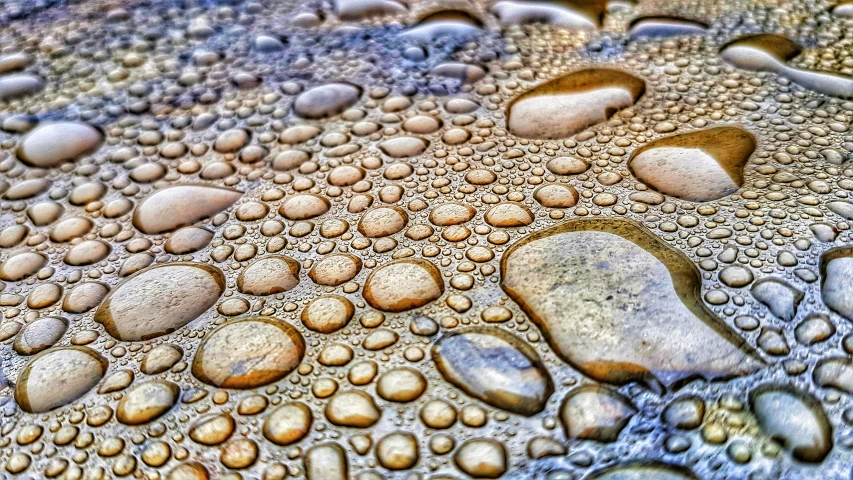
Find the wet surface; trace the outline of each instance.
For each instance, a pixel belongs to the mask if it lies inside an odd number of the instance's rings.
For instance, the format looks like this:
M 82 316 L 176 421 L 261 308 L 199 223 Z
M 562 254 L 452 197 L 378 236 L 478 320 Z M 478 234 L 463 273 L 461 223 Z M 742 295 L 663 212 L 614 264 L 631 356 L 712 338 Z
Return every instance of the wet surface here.
M 664 479 L 851 479 L 853 407 L 853 199 L 853 102 L 853 3 L 816 1 L 470 1 L 334 0 L 81 2 L 5 2 L 0 8 L 0 467 L 4 478 L 281 479 Z

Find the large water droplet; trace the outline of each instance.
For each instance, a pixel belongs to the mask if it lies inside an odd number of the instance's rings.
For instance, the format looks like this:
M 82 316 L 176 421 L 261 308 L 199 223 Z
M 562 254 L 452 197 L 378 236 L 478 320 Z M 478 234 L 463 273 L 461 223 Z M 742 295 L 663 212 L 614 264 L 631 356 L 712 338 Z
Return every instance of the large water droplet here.
M 559 27 L 590 30 L 600 27 L 607 2 L 603 0 L 583 1 L 563 0 L 556 1 L 502 0 L 495 3 L 492 10 L 503 25 L 516 25 L 528 23 L 543 23 Z
M 823 275 L 823 281 L 821 289 L 821 295 L 825 305 L 848 320 L 853 321 L 853 249 L 849 248 L 832 249 L 821 257 L 821 268 Z
M 756 146 L 754 138 L 751 134 L 737 127 L 718 127 L 709 129 L 680 134 L 659 139 L 635 151 L 629 163 L 632 173 L 639 179 L 662 193 L 691 201 L 702 202 L 718 199 L 733 193 L 743 184 L 743 168 Z
M 148 268 L 130 277 L 114 289 L 103 301 L 96 312 L 94 319 L 102 324 L 109 334 L 122 341 L 136 341 L 159 337 L 180 328 L 198 317 L 216 302 L 225 289 L 225 281 L 221 271 L 213 266 L 190 263 L 172 263 Z
M 566 397 L 560 409 L 560 417 L 563 423 L 567 437 L 572 438 L 592 440 L 603 442 L 613 442 L 617 440 L 620 433 L 638 411 L 628 398 L 609 388 L 597 386 L 584 386 L 572 390 Z
M 778 442 L 799 461 L 820 463 L 827 456 L 832 448 L 832 427 L 819 402 L 805 392 L 778 385 L 764 385 L 750 392 L 751 407 L 763 432 Z
M 381 266 L 372 272 L 365 282 L 363 293 L 365 300 L 376 309 L 392 312 L 398 312 L 420 307 L 425 305 L 440 297 L 444 290 L 444 282 L 437 267 L 426 260 L 414 259 L 406 259 L 391 262 Z
M 212 216 L 232 206 L 243 195 L 241 192 L 229 189 L 202 185 L 178 185 L 159 190 L 150 195 L 137 206 L 133 216 L 133 225 L 144 233 L 155 234 L 174 230 L 181 227 L 191 225 L 201 220 Z
M 587 480 L 699 480 L 699 478 L 686 468 L 678 466 L 665 464 L 654 462 L 638 462 L 627 464 L 619 465 L 595 472 L 590 475 Z
M 288 323 L 272 317 L 252 317 L 227 323 L 208 334 L 199 347 L 192 364 L 192 374 L 206 383 L 220 387 L 246 389 L 259 387 L 281 379 L 294 370 L 300 364 L 305 352 L 305 343 L 300 333 Z
M 99 382 L 106 372 L 108 365 L 107 360 L 89 347 L 63 347 L 45 351 L 35 356 L 25 366 L 18 379 L 15 391 L 15 400 L 26 412 L 37 413 L 46 412 L 73 402 L 85 394 Z
M 705 306 L 698 294 L 701 279 L 698 271 L 684 255 L 670 248 L 641 226 L 625 220 L 585 219 L 567 222 L 523 239 L 508 250 L 502 261 L 502 287 L 544 331 L 551 345 L 560 356 L 587 375 L 600 381 L 620 384 L 632 381 L 657 379 L 667 386 L 698 376 L 713 378 L 745 374 L 760 368 L 762 363 L 728 327 Z
M 315 87 L 299 95 L 294 102 L 293 107 L 296 114 L 302 117 L 314 119 L 332 116 L 342 112 L 358 100 L 362 91 L 356 86 L 344 83 L 332 83 Z
M 629 32 L 632 37 L 665 37 L 685 35 L 695 35 L 704 34 L 708 27 L 705 23 L 692 20 L 674 17 L 664 16 L 646 16 L 635 19 L 631 22 Z
M 42 124 L 29 133 L 23 140 L 17 151 L 18 158 L 30 165 L 43 168 L 50 168 L 58 166 L 64 162 L 71 160 L 92 152 L 99 147 L 103 139 L 102 133 L 93 127 L 84 123 L 64 122 Z
M 497 329 L 475 328 L 453 333 L 441 339 L 433 348 L 433 359 L 439 371 L 446 379 L 472 396 L 498 408 L 526 416 L 534 415 L 542 410 L 553 391 L 553 387 L 550 376 L 534 350 L 528 345 L 514 336 Z
M 481 31 L 482 23 L 477 19 L 467 12 L 460 10 L 443 10 L 431 14 L 423 18 L 414 26 L 401 33 L 401 37 L 407 40 L 419 43 L 426 43 L 433 42 L 442 37 L 457 38 L 465 38 L 475 35 Z
M 645 91 L 645 84 L 642 80 L 627 73 L 618 70 L 598 68 L 592 68 L 574 72 L 543 84 L 523 94 L 512 101 L 507 114 L 507 122 L 510 132 L 520 137 L 536 139 L 553 139 L 570 137 L 593 125 L 604 122 L 619 110 L 633 105 Z
M 769 71 L 788 79 L 804 88 L 827 95 L 844 98 L 853 98 L 853 77 L 826 72 L 806 70 L 788 66 L 785 62 L 800 54 L 802 50 L 798 44 L 786 37 L 774 34 L 756 34 L 738 38 L 724 46 L 721 52 L 722 59 L 739 68 L 756 71 Z

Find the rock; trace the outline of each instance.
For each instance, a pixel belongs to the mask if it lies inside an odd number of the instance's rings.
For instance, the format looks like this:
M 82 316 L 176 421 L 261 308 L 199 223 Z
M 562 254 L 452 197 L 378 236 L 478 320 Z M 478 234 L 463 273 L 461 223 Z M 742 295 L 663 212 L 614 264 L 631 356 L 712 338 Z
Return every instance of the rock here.
M 705 408 L 705 403 L 700 397 L 694 396 L 687 396 L 675 399 L 665 408 L 662 414 L 662 419 L 668 424 L 680 429 L 692 430 L 698 427 L 704 422 Z
M 823 280 L 821 288 L 821 295 L 826 306 L 848 320 L 853 321 L 853 249 L 844 248 L 827 251 L 822 257 L 821 261 Z
M 549 457 L 565 455 L 569 450 L 559 442 L 553 439 L 545 437 L 535 437 L 528 442 L 527 447 L 527 453 L 529 458 L 534 459 L 539 459 Z
M 824 388 L 829 387 L 837 389 L 849 394 L 853 394 L 853 360 L 846 358 L 828 358 L 818 362 L 813 371 L 813 377 L 815 384 Z
M 594 472 L 584 479 L 587 480 L 699 480 L 699 478 L 690 471 L 684 467 L 654 462 L 633 462 L 618 465 Z

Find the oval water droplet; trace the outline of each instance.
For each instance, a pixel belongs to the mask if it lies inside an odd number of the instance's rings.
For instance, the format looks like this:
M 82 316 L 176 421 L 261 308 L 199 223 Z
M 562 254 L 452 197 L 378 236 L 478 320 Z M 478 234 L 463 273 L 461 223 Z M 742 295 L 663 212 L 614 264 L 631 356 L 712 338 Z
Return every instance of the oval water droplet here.
M 531 416 L 543 410 L 553 390 L 551 378 L 535 351 L 529 345 L 500 329 L 475 328 L 451 333 L 443 338 L 433 346 L 432 355 L 437 368 L 444 378 L 470 395 L 498 408 L 526 416 Z
M 221 270 L 209 265 L 190 263 L 172 263 L 148 268 L 136 273 L 117 286 L 102 302 L 94 316 L 95 321 L 102 323 L 109 334 L 122 341 L 136 341 L 159 337 L 182 327 L 197 318 L 214 304 L 225 290 L 225 280 Z

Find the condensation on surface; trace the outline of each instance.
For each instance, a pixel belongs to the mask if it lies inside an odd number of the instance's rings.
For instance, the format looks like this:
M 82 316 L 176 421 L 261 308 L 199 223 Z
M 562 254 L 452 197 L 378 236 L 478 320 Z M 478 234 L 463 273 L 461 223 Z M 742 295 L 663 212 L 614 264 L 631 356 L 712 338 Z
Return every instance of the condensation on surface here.
M 142 1 L 3 2 L 0 13 L 0 463 L 4 478 L 277 479 L 663 479 L 668 480 L 850 478 L 853 414 L 853 199 L 853 55 L 853 3 L 812 0 L 408 1 L 404 0 Z

